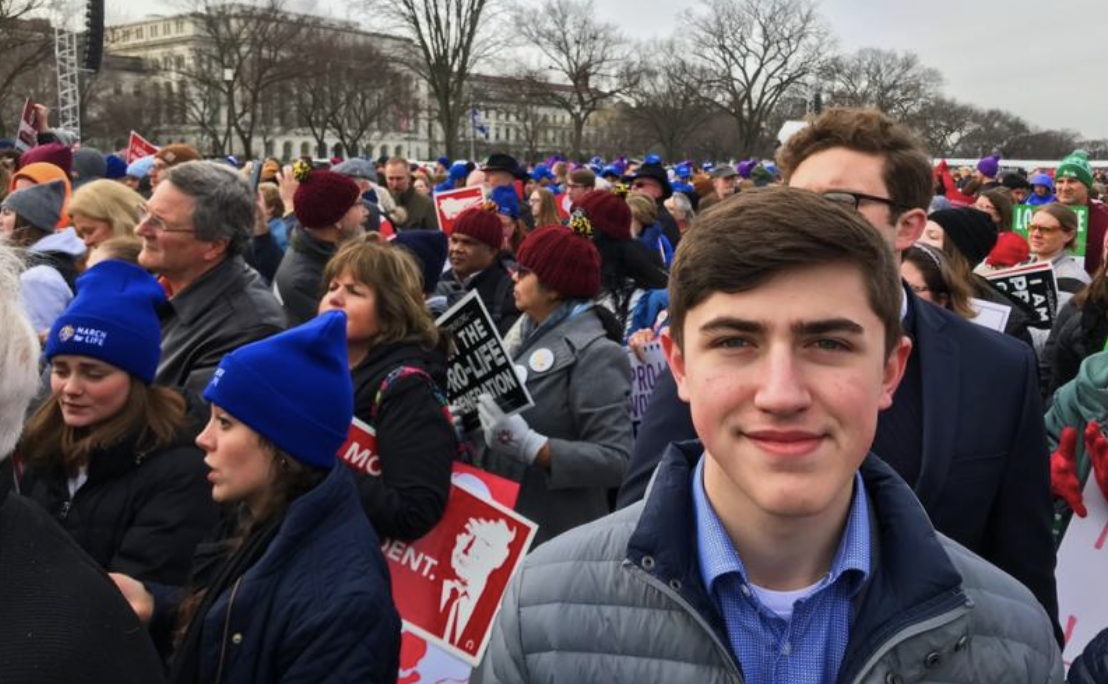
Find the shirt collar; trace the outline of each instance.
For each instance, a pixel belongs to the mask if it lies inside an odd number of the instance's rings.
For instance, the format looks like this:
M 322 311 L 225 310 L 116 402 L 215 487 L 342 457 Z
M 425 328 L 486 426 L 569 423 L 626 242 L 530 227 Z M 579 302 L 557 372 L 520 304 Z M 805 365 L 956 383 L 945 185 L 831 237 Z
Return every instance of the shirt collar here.
M 693 504 L 697 538 L 697 554 L 702 581 L 711 595 L 717 578 L 736 572 L 744 584 L 749 582 L 744 564 L 708 500 L 703 482 L 704 462 L 706 457 L 702 457 L 694 470 L 692 485 Z M 828 574 L 819 583 L 820 588 L 833 584 L 849 570 L 852 583 L 851 594 L 857 591 L 868 576 L 870 568 L 870 525 L 865 488 L 860 473 L 855 472 L 854 490 L 846 527 Z

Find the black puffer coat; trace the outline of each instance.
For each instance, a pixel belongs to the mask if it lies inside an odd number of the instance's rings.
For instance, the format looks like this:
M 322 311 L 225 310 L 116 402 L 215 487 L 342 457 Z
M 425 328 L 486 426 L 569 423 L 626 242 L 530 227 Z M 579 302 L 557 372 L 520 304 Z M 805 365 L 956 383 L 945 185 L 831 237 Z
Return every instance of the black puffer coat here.
M 377 444 L 370 471 L 380 475 L 367 474 L 355 467 L 355 479 L 360 499 L 372 525 L 379 537 L 412 540 L 425 535 L 441 519 L 449 492 L 452 462 L 459 449 L 453 425 L 444 414 L 442 402 L 428 378 L 444 393 L 446 385 L 444 353 L 407 343 L 392 343 L 374 349 L 352 372 L 356 418 L 375 427 Z M 378 402 L 377 394 L 390 374 L 401 368 L 415 368 L 427 375 L 404 373 L 392 380 Z
M 62 466 L 38 467 L 30 460 L 21 482 L 20 492 L 37 502 L 66 529 L 78 544 L 107 571 L 126 574 L 138 580 L 181 586 L 187 580 L 196 544 L 217 524 L 220 509 L 212 499 L 202 452 L 194 442 L 203 425 L 198 399 L 190 402 L 188 422 L 170 448 L 152 453 L 135 452 L 136 436 L 109 449 L 94 453 L 88 461 L 87 480 L 71 497 L 67 475 Z

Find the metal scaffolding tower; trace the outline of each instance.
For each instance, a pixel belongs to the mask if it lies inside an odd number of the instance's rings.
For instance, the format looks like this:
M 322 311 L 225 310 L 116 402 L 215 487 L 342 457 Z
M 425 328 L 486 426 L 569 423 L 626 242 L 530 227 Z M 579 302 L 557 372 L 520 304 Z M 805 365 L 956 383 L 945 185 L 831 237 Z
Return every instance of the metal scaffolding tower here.
M 55 55 L 57 70 L 58 93 L 57 126 L 73 132 L 80 140 L 80 107 L 78 54 L 76 33 L 62 28 L 55 28 Z

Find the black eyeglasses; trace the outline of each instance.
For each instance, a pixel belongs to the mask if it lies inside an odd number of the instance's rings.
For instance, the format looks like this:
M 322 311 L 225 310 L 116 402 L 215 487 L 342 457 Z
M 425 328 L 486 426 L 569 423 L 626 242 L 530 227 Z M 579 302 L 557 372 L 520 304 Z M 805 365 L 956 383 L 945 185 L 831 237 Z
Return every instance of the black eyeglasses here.
M 841 190 L 832 190 L 821 193 L 823 197 L 844 207 L 858 211 L 862 202 L 865 201 L 881 203 L 893 208 L 906 209 L 910 208 L 892 199 L 860 193 Z

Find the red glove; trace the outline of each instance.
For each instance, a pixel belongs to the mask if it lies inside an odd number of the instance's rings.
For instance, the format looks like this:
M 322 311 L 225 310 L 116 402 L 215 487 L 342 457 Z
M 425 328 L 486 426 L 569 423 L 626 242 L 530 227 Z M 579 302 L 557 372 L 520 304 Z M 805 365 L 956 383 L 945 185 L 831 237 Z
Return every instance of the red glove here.
M 1079 517 L 1083 517 L 1087 515 L 1076 470 L 1076 447 L 1077 433 L 1075 427 L 1065 427 L 1061 435 L 1058 448 L 1050 457 L 1051 485 L 1051 491 L 1054 496 L 1062 498 Z M 1085 431 L 1088 439 L 1089 432 Z M 1104 446 L 1108 447 L 1107 441 Z
M 1093 421 L 1087 424 L 1085 435 L 1087 453 L 1091 461 L 1094 475 L 1099 488 L 1103 495 L 1108 500 L 1108 439 L 1101 433 L 1099 424 Z

